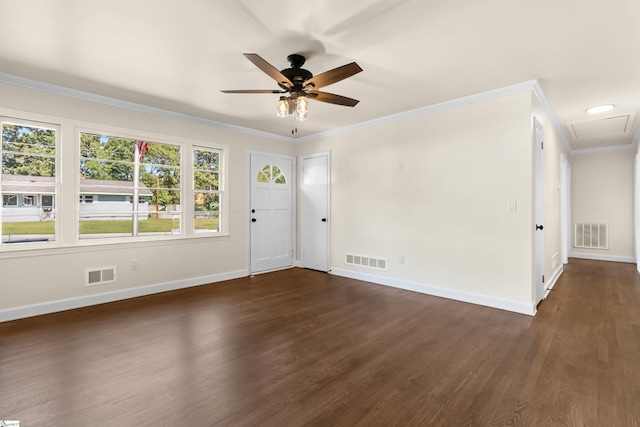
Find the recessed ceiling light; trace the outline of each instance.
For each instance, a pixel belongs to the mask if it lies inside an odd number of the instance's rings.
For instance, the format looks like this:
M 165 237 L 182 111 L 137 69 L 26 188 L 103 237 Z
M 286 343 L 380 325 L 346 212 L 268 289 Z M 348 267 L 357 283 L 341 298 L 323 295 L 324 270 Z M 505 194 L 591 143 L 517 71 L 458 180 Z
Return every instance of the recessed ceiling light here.
M 612 110 L 615 106 L 616 105 L 611 104 L 607 104 L 605 105 L 601 105 L 592 107 L 587 109 L 586 112 L 589 114 L 596 114 Z

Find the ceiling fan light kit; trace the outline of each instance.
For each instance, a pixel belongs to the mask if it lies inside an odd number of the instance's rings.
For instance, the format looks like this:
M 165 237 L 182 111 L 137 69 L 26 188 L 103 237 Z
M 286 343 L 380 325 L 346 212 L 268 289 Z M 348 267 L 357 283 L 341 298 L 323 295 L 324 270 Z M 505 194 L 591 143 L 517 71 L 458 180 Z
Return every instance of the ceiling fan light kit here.
M 341 81 L 362 71 L 360 67 L 354 62 L 325 72 L 314 77 L 310 71 L 301 68 L 306 60 L 304 56 L 297 54 L 291 54 L 287 58 L 292 67 L 279 71 L 257 54 L 245 52 L 244 56 L 260 69 L 277 82 L 282 90 L 222 90 L 223 93 L 258 93 L 281 94 L 288 93 L 289 97 L 285 95 L 280 96 L 276 107 L 277 117 L 285 117 L 293 113 L 298 121 L 306 121 L 309 110 L 309 99 L 314 99 L 318 101 L 333 104 L 354 107 L 359 101 L 354 99 L 316 90 L 322 87 Z

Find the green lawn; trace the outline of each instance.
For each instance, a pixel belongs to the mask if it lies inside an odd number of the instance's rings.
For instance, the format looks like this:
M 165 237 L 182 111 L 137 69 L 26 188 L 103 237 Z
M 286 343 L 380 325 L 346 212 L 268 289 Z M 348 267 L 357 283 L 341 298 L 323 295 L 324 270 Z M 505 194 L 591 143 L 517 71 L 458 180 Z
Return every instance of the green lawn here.
M 95 221 L 83 220 L 80 223 L 80 234 L 126 233 L 132 232 L 132 221 L 120 220 L 99 220 Z M 54 221 L 37 221 L 33 222 L 6 222 L 2 224 L 2 235 L 47 234 L 54 234 Z M 139 233 L 164 232 L 170 232 L 174 229 L 180 228 L 180 224 L 178 220 L 149 218 L 149 219 L 138 222 Z M 195 218 L 195 228 L 199 229 L 218 230 L 219 218 Z

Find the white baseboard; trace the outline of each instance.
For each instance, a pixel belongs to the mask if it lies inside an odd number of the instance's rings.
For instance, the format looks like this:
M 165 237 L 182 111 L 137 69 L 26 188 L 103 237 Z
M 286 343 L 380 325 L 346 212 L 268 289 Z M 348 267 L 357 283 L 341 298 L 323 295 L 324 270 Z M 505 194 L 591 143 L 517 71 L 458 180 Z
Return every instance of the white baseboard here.
M 595 254 L 579 253 L 573 252 L 568 256 L 574 258 L 595 260 L 606 261 L 620 262 L 631 263 L 636 263 L 634 257 L 630 256 L 620 256 L 600 254 Z
M 293 266 L 299 268 L 304 268 L 304 264 L 302 260 L 294 260 Z
M 329 273 L 336 275 L 369 282 L 376 284 L 398 288 L 444 298 L 485 306 L 527 315 L 534 316 L 536 312 L 536 307 L 531 303 L 524 303 L 498 298 L 449 289 L 431 286 L 419 283 L 401 280 L 336 268 L 332 268 Z
M 89 306 L 111 302 L 179 289 L 191 287 L 248 276 L 250 272 L 246 269 L 174 281 L 108 292 L 36 304 L 0 310 L 0 322 L 8 321 Z
M 557 281 L 563 272 L 563 265 L 560 265 L 559 267 L 554 273 L 550 279 L 547 283 L 545 288 L 546 290 L 544 297 L 545 299 L 551 291 L 555 285 Z

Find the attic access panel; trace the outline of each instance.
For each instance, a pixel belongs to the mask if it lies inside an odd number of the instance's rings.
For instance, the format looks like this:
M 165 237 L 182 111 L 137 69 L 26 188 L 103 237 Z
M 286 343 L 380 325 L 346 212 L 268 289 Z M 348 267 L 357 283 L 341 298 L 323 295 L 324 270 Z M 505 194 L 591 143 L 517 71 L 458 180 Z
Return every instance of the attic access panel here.
M 631 116 L 628 114 L 612 117 L 569 123 L 568 126 L 571 134 L 574 140 L 581 139 L 606 137 L 626 134 L 631 129 Z

